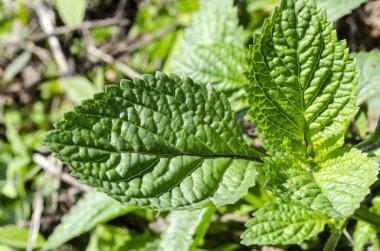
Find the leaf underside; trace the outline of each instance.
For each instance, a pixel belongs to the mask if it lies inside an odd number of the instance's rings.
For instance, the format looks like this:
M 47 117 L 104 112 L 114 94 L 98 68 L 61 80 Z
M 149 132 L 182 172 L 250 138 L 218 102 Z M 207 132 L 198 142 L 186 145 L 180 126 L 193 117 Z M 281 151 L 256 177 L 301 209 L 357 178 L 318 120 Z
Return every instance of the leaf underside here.
M 105 93 L 96 94 L 94 99 L 85 101 L 73 111 L 65 114 L 65 120 L 55 125 L 56 128 L 47 135 L 44 142 L 56 155 L 59 159 L 71 166 L 73 176 L 124 203 L 137 206 L 157 208 L 161 210 L 198 208 L 208 203 L 218 206 L 233 203 L 246 194 L 248 188 L 254 185 L 256 173 L 255 162 L 261 155 L 246 144 L 234 119 L 234 115 L 225 96 L 217 93 L 208 85 L 195 83 L 189 78 L 157 73 L 156 76 L 146 75 L 133 81 L 123 80 L 120 86 L 108 86 Z

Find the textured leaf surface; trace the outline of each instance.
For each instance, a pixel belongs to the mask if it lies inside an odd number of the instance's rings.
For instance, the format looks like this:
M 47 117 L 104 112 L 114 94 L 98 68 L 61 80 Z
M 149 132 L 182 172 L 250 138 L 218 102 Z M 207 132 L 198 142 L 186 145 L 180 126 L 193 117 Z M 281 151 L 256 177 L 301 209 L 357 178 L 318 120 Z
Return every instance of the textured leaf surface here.
M 243 29 L 239 25 L 239 21 L 237 15 L 237 11 L 235 7 L 233 7 L 233 0 L 208 0 L 206 1 L 200 1 L 200 10 L 198 14 L 195 18 L 192 24 L 185 32 L 183 48 L 188 48 L 200 45 L 210 45 L 220 43 L 228 44 L 242 47 L 244 43 Z
M 211 206 L 210 208 L 205 208 L 192 211 L 178 211 L 170 213 L 168 217 L 168 225 L 166 229 L 162 235 L 159 247 L 159 250 L 166 251 L 172 251 L 183 250 L 190 251 L 195 250 L 197 245 L 206 232 L 209 226 L 214 210 Z
M 307 210 L 299 206 L 282 202 L 271 202 L 254 214 L 254 218 L 246 224 L 247 229 L 242 236 L 242 244 L 251 245 L 255 244 L 260 245 L 280 245 L 297 244 L 316 235 L 322 231 L 328 220 L 327 217 L 320 213 Z
M 309 209 L 322 212 L 332 217 L 339 218 L 343 218 L 351 216 L 360 205 L 360 203 L 370 191 L 369 188 L 376 180 L 379 165 L 354 148 L 351 151 L 337 154 L 331 158 L 312 167 L 291 157 L 273 158 L 265 163 L 268 181 L 267 186 L 276 194 L 287 200 L 291 200 Z
M 246 80 L 243 74 L 246 70 L 247 65 L 244 59 L 245 55 L 245 50 L 237 47 L 226 44 L 216 44 L 205 46 L 202 45 L 185 51 L 174 60 L 172 69 L 175 73 L 187 75 L 196 80 L 205 83 L 211 83 L 216 90 L 225 93 L 229 100 L 233 108 L 238 109 L 248 104 L 244 101 L 245 92 L 242 85 L 246 82 Z
M 266 21 L 262 30 L 262 34 L 256 36 L 254 44 L 251 48 L 250 59 L 251 70 L 249 75 L 250 83 L 248 90 L 248 96 L 251 106 L 251 115 L 263 139 L 264 146 L 272 153 L 289 151 L 301 155 L 308 153 L 314 153 L 322 156 L 343 144 L 343 137 L 349 123 L 355 111 L 355 97 L 357 77 L 353 60 L 349 58 L 345 43 L 337 40 L 336 33 L 324 14 L 317 9 L 313 1 L 294 0 L 284 0 L 271 19 Z
M 335 21 L 346 15 L 350 14 L 353 10 L 357 8 L 362 4 L 368 1 L 366 0 L 318 0 L 317 3 L 320 8 L 326 9 L 327 15 L 329 20 L 334 21 Z
M 55 249 L 71 239 L 80 235 L 88 231 L 97 225 L 103 223 L 134 210 L 134 207 L 124 207 L 114 200 L 101 193 L 93 192 L 92 193 L 86 194 L 85 197 L 78 201 L 76 205 L 70 209 L 70 210 L 67 214 L 63 216 L 61 223 L 57 226 L 49 237 L 43 248 L 45 250 Z
M 357 100 L 357 104 L 360 104 L 371 99 L 376 98 L 378 99 L 380 94 L 380 52 L 376 51 L 371 52 L 367 52 L 351 53 L 352 57 L 356 58 L 356 67 L 361 73 L 359 78 L 357 95 L 358 99 Z
M 233 5 L 233 0 L 209 0 L 200 2 L 200 10 L 191 27 L 186 28 L 182 46 L 174 57 L 170 67 L 170 71 L 179 74 L 185 74 L 197 81 L 204 83 L 210 83 L 219 91 L 225 93 L 235 111 L 239 110 L 247 106 L 247 101 L 244 94 L 243 86 L 246 82 L 244 75 L 247 63 L 244 59 L 246 52 L 243 48 L 244 44 L 243 30 L 239 25 L 236 8 Z
M 125 203 L 140 206 L 148 206 L 161 209 L 182 208 L 197 208 L 207 203 L 211 203 L 217 206 L 233 203 L 246 194 L 248 188 L 254 185 L 256 173 L 254 160 L 261 155 L 247 146 L 234 119 L 234 115 L 225 96 L 217 93 L 208 85 L 194 83 L 191 79 L 159 73 L 155 76 L 146 74 L 140 79 L 122 81 L 121 86 L 108 86 L 105 93 L 97 94 L 93 100 L 85 101 L 72 112 L 65 115 L 65 120 L 57 124 L 55 130 L 49 133 L 45 139 L 45 143 L 62 161 L 70 164 L 73 170 L 72 174 L 87 184 L 97 187 L 111 196 Z

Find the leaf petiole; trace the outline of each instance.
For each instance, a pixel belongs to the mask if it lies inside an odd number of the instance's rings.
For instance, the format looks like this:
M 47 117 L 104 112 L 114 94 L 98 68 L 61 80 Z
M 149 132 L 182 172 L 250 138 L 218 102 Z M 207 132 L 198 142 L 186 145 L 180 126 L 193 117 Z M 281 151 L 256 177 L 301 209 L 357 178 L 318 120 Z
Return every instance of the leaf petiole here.
M 370 211 L 365 207 L 364 208 L 363 206 L 358 209 L 357 209 L 352 217 L 358 220 L 361 220 L 369 223 L 374 225 L 378 227 L 380 227 L 380 215 L 378 215 Z

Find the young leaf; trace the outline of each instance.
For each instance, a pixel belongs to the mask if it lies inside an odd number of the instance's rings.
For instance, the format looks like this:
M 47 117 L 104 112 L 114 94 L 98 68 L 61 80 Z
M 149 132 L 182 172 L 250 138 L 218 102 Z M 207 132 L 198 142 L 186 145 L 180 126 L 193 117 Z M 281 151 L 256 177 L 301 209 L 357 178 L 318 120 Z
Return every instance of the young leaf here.
M 198 81 L 205 83 L 211 83 L 216 90 L 226 94 L 233 108 L 238 109 L 247 105 L 243 100 L 245 93 L 242 87 L 246 80 L 243 74 L 246 70 L 247 65 L 244 59 L 245 55 L 245 50 L 237 47 L 226 44 L 215 44 L 205 46 L 201 45 L 185 51 L 179 55 L 173 63 L 173 71 L 176 73 L 185 74 Z
M 141 206 L 147 206 L 164 210 L 175 208 L 198 208 L 207 203 L 211 203 L 217 206 L 233 203 L 246 194 L 248 188 L 254 185 L 256 173 L 255 162 L 261 155 L 246 144 L 234 119 L 234 115 L 225 96 L 217 93 L 208 85 L 195 83 L 191 79 L 157 73 L 156 76 L 146 75 L 133 81 L 123 80 L 120 86 L 108 86 L 105 93 L 96 94 L 94 99 L 86 101 L 65 116 L 65 120 L 57 124 L 55 129 L 46 136 L 44 143 L 64 162 L 70 164 L 73 170 L 72 174 L 85 183 L 95 187 L 126 204 Z
M 208 228 L 213 214 L 215 210 L 211 207 L 190 211 L 178 211 L 170 213 L 168 217 L 168 225 L 163 235 L 159 246 L 159 250 L 167 251 L 171 251 L 184 250 L 191 251 L 195 250 L 201 239 L 204 235 Z
M 335 218 L 345 218 L 351 216 L 360 205 L 360 203 L 370 191 L 369 188 L 376 180 L 379 165 L 355 149 L 351 149 L 351 151 L 339 152 L 332 158 L 318 164 L 315 171 L 306 171 L 311 168 L 295 158 L 290 157 L 272 158 L 265 162 L 265 167 L 267 174 L 267 187 L 277 195 L 287 200 L 291 200 L 309 209 L 319 211 Z
M 134 210 L 134 207 L 123 207 L 116 201 L 98 192 L 93 192 L 88 194 L 83 198 L 79 200 L 75 206 L 71 208 L 67 214 L 63 216 L 61 223 L 56 227 L 43 246 L 44 251 L 45 250 L 55 249 L 71 239 L 80 235 L 88 231 L 97 225 L 103 223 Z
M 320 0 L 316 1 L 318 6 L 322 9 L 326 9 L 328 19 L 331 21 L 335 21 L 346 15 L 350 14 L 353 10 L 357 8 L 362 4 L 368 1 L 366 0 Z
M 250 57 L 249 61 L 251 68 L 249 75 L 250 83 L 247 91 L 251 106 L 251 115 L 262 137 L 264 146 L 271 153 L 282 152 L 291 152 L 300 156 L 307 154 L 323 156 L 335 149 L 343 144 L 343 136 L 356 109 L 355 102 L 356 83 L 358 74 L 355 70 L 354 62 L 349 57 L 345 43 L 337 40 L 337 36 L 325 14 L 316 8 L 314 1 L 295 0 L 283 0 L 280 7 L 276 10 L 271 19 L 266 21 L 262 30 L 262 34 L 256 36 L 254 43 L 250 50 Z
M 303 241 L 312 237 L 323 231 L 324 225 L 328 222 L 328 218 L 321 213 L 311 211 L 297 205 L 279 201 L 269 203 L 263 208 L 254 213 L 255 217 L 246 224 L 247 229 L 242 236 L 242 243 L 246 245 L 251 245 L 255 244 L 260 245 L 278 245 L 299 244 Z

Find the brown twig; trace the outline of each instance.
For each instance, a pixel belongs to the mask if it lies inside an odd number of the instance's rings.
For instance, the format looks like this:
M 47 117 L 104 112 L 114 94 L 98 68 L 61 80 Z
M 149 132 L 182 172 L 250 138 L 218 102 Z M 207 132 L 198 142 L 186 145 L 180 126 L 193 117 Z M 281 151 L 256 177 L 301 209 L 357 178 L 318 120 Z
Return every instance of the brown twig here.
M 51 174 L 57 176 L 63 181 L 68 184 L 84 192 L 88 192 L 92 191 L 92 188 L 86 185 L 80 183 L 74 178 L 70 175 L 66 173 L 59 173 L 59 171 L 47 158 L 40 154 L 34 154 L 33 157 L 33 161 L 40 166 L 46 171 Z
M 122 72 L 127 76 L 131 78 L 141 77 L 141 74 L 137 72 L 136 71 L 125 64 L 121 62 L 116 60 L 110 55 L 98 49 L 93 46 L 87 46 L 87 50 L 88 54 L 96 58 L 97 59 L 102 61 L 108 64 L 113 64 Z
M 26 40 L 10 40 L 1 42 L 1 45 L 5 46 L 10 45 L 15 45 L 22 44 L 28 42 L 36 42 L 47 39 L 53 36 L 58 36 L 77 31 L 81 31 L 101 27 L 118 26 L 121 27 L 126 26 L 130 23 L 128 19 L 108 18 L 107 19 L 88 21 L 83 22 L 81 25 L 71 26 L 63 26 L 54 28 L 51 32 L 47 32 L 40 34 L 32 36 Z
M 33 211 L 30 224 L 29 236 L 28 237 L 27 251 L 32 251 L 38 237 L 40 226 L 40 221 L 42 213 L 43 207 L 43 198 L 42 193 L 45 186 L 48 175 L 46 172 L 44 176 L 43 175 L 42 183 L 37 190 L 33 203 Z
M 127 48 L 121 49 L 114 55 L 117 56 L 126 53 L 131 53 L 136 51 L 147 46 L 153 42 L 162 38 L 166 35 L 178 29 L 179 28 L 184 27 L 180 24 L 174 24 L 164 28 L 155 34 L 151 36 L 142 36 L 141 39 L 136 40 L 130 44 L 125 47 Z

